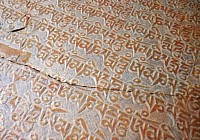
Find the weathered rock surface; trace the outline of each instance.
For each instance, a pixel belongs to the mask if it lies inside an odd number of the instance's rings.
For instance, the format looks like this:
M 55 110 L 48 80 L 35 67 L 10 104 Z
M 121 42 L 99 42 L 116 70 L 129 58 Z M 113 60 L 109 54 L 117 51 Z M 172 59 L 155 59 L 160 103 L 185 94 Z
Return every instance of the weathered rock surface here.
M 196 140 L 200 139 L 200 4 L 198 0 L 189 1 L 163 0 L 112 0 L 108 1 L 100 0 L 71 1 L 63 0 L 0 0 L 0 7 L 0 124 L 0 139 L 5 140 L 25 139 L 38 140 L 65 140 L 86 139 L 91 140 L 95 139 L 116 140 L 166 140 L 170 139 L 183 140 L 187 139 Z

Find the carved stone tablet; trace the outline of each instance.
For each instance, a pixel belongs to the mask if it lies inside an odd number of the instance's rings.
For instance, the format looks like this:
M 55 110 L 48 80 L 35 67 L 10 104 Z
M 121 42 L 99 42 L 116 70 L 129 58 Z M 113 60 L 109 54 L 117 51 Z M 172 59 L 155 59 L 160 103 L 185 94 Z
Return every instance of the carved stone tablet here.
M 69 0 L 0 0 L 0 140 L 200 140 L 200 0 L 194 0 Z

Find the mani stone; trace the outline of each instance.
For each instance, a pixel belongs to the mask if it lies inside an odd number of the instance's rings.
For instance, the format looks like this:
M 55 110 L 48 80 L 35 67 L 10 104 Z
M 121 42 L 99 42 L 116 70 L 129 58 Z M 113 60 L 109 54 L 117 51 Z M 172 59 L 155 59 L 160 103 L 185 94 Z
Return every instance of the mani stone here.
M 200 0 L 194 0 L 69 0 L 0 0 L 0 140 L 200 140 Z

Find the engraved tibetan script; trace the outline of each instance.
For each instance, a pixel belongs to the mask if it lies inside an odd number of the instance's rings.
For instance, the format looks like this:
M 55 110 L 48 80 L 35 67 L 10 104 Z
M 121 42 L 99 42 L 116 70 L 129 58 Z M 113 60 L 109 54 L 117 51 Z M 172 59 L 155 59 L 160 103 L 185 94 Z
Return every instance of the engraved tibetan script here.
M 120 140 L 200 140 L 200 4 L 199 0 L 80 0 L 0 0 L 0 139 L 5 140 Z

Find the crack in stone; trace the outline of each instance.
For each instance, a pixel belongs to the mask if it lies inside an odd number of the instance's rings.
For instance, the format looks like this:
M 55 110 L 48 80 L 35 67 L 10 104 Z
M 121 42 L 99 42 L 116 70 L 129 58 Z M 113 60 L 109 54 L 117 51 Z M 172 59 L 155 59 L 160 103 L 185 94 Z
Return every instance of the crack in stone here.
M 15 29 L 9 32 L 17 32 L 22 30 L 26 28 L 27 27 L 20 27 L 22 28 Z
M 13 60 L 6 59 L 5 57 L 1 57 L 2 59 L 7 60 L 7 61 L 17 65 L 24 66 L 29 68 L 38 73 L 40 73 L 50 78 L 50 79 L 54 79 L 56 81 L 60 83 L 67 84 L 71 86 L 83 88 L 99 89 L 110 91 L 119 91 L 126 92 L 130 93 L 134 91 L 128 90 L 112 89 L 101 87 L 92 86 L 82 85 L 76 84 L 72 84 L 66 81 L 61 81 L 58 77 L 54 77 L 39 70 L 26 64 L 23 64 Z M 165 94 L 163 95 L 173 97 L 178 95 Z M 147 94 L 153 95 L 156 93 L 151 92 Z
M 94 89 L 95 88 L 99 88 L 105 90 L 118 91 L 131 92 L 129 89 L 129 91 L 117 89 L 109 89 L 102 87 L 89 86 L 83 85 L 73 84 L 66 81 L 62 81 L 58 78 L 52 76 L 43 72 L 42 72 L 39 70 L 26 64 L 23 64 L 13 60 L 6 59 L 5 57 L 0 57 L 12 63 L 23 66 L 27 67 L 37 72 L 38 73 L 40 73 L 46 76 L 59 82 L 60 83 L 62 83 L 77 87 L 90 88 Z

